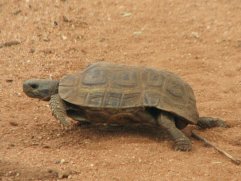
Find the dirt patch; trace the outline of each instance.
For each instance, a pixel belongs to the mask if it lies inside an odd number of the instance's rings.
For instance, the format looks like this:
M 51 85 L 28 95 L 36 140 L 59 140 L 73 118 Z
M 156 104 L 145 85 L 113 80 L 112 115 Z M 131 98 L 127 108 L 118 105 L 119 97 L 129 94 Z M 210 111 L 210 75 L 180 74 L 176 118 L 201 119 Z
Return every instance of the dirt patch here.
M 241 6 L 239 0 L 206 1 L 188 0 L 184 2 L 179 0 L 171 1 L 163 1 L 147 0 L 143 1 L 71 0 L 57 0 L 53 2 L 46 0 L 39 1 L 27 0 L 23 1 L 11 0 L 1 0 L 0 5 L 0 99 L 0 180 L 53 180 L 62 179 L 75 180 L 212 180 L 239 180 L 241 175 L 240 168 L 229 161 L 211 148 L 207 148 L 200 142 L 193 140 L 193 151 L 186 153 L 172 151 L 172 143 L 166 134 L 147 128 L 127 128 L 119 130 L 108 131 L 97 128 L 83 128 L 75 127 L 71 130 L 62 130 L 60 126 L 51 115 L 48 103 L 28 98 L 22 93 L 22 81 L 31 78 L 50 78 L 57 79 L 68 73 L 78 71 L 91 63 L 102 61 L 134 65 L 150 66 L 159 69 L 165 69 L 176 73 L 192 85 L 196 96 L 200 116 L 207 116 L 220 117 L 232 126 L 227 129 L 221 127 L 198 132 L 202 135 L 234 155 L 241 158 L 240 148 L 241 128 L 241 53 L 240 39 L 241 29 L 240 14 Z

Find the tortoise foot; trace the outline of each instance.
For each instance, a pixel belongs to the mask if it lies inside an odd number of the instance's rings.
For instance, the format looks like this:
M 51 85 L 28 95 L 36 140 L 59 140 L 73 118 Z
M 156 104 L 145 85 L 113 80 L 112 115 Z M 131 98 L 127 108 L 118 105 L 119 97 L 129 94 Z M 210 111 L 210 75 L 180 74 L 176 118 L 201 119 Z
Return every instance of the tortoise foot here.
M 190 140 L 188 139 L 179 139 L 175 141 L 175 143 L 174 147 L 175 151 L 190 151 L 192 148 L 192 144 Z
M 225 128 L 230 127 L 225 123 L 226 122 L 218 118 L 206 117 L 200 117 L 197 124 L 201 129 L 209 128 L 218 127 L 223 127 Z

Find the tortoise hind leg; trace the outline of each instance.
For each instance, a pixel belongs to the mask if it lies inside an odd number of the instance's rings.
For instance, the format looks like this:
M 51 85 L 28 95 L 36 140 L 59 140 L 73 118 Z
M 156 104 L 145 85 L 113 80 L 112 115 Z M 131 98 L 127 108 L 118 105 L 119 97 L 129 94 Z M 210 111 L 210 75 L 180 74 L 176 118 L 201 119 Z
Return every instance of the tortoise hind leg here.
M 175 150 L 180 151 L 190 151 L 192 147 L 192 144 L 189 138 L 185 136 L 185 134 L 180 130 L 176 127 L 174 117 L 171 115 L 167 113 L 163 113 L 162 111 L 157 119 L 158 124 L 162 127 L 166 129 L 172 137 L 175 143 L 174 148 Z
M 66 113 L 65 104 L 63 100 L 62 100 L 58 94 L 54 94 L 56 95 L 52 95 L 50 101 L 50 107 L 52 111 L 53 116 L 58 120 L 59 120 L 62 125 L 67 126 L 69 125 L 69 123 L 66 119 L 67 114 Z
M 199 128 L 200 127 L 202 129 L 217 127 L 228 127 L 228 125 L 222 120 L 218 118 L 206 117 L 200 117 L 198 120 L 197 124 Z

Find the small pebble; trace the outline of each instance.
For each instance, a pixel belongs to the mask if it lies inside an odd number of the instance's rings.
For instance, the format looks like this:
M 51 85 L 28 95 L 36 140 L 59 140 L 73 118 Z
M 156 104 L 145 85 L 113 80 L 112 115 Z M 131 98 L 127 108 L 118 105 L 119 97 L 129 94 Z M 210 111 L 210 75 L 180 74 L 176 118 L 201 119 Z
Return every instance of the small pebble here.
M 66 170 L 64 171 L 52 169 L 48 169 L 47 172 L 52 174 L 60 179 L 67 178 L 71 178 L 71 174 L 74 173 L 70 170 Z
M 200 36 L 198 32 L 191 32 L 191 37 L 199 39 L 197 38 L 200 38 Z
M 12 126 L 18 126 L 18 123 L 11 121 L 8 123 Z
M 64 35 L 61 36 L 63 40 L 66 40 L 68 38 Z
M 41 51 L 45 54 L 50 54 L 54 53 L 52 49 L 48 49 L 48 48 Z
M 22 10 L 18 10 L 14 12 L 13 11 L 13 15 L 17 15 L 22 12 Z
M 29 53 L 34 53 L 35 51 L 34 47 L 33 49 L 32 47 L 29 51 Z
M 132 33 L 134 34 L 132 35 L 137 35 L 135 36 L 140 35 L 142 34 L 142 31 L 137 31 Z
M 48 42 L 50 41 L 49 37 L 47 35 L 43 35 L 43 41 Z
M 70 176 L 70 172 L 66 171 L 60 172 L 62 171 L 58 172 L 58 177 L 59 179 L 68 178 Z
M 132 13 L 130 12 L 123 12 L 122 15 L 124 17 L 128 17 L 132 15 Z
M 54 163 L 58 164 L 62 164 L 67 163 L 69 162 L 65 161 L 65 159 L 60 159 L 62 160 L 58 160 Z
M 17 177 L 21 174 L 18 172 L 14 171 L 10 171 L 6 173 L 6 176 L 15 176 Z
M 51 147 L 48 145 L 45 145 L 42 147 L 47 149 Z
M 50 168 L 46 170 L 48 171 L 46 172 L 50 173 L 54 173 L 56 171 Z
M 11 79 L 6 79 L 5 81 L 8 83 L 12 83 L 14 81 Z
M 223 162 L 217 161 L 215 161 L 211 163 L 215 164 L 221 164 Z
M 63 19 L 63 21 L 66 22 L 70 22 L 70 21 L 64 14 Z
M 60 164 L 68 163 L 63 159 L 61 159 L 60 162 Z

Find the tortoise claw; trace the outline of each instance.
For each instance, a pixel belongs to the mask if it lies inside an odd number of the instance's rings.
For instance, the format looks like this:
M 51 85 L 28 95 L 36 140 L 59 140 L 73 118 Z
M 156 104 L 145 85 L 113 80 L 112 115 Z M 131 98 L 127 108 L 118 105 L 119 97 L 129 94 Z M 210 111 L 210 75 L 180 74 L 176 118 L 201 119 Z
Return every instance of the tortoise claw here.
M 60 125 L 63 130 L 65 130 L 69 129 L 70 125 L 68 124 L 62 124 L 60 121 Z
M 175 141 L 174 150 L 177 151 L 190 151 L 192 148 L 192 144 L 190 140 L 188 139 L 179 139 Z
M 65 122 L 59 121 L 60 125 L 62 130 L 71 130 L 74 126 L 75 125 L 70 123 L 72 123 L 71 120 L 66 120 L 65 118 Z

